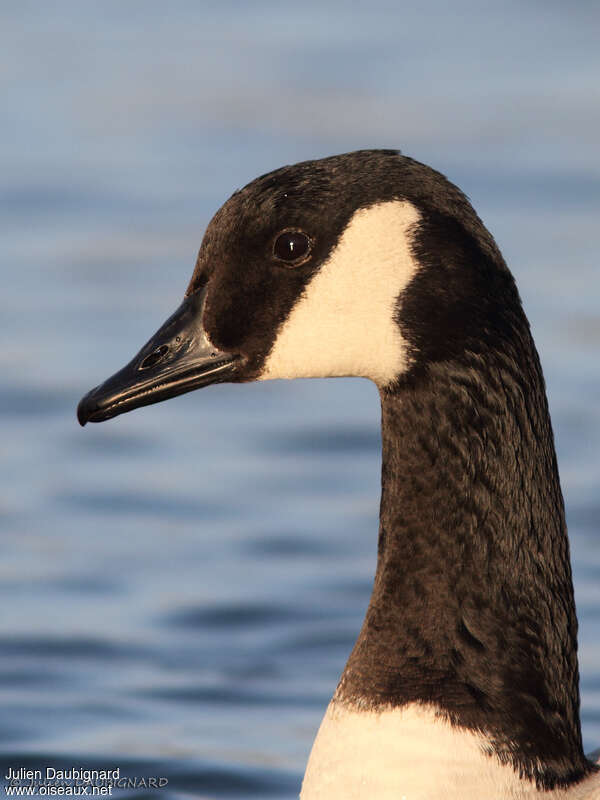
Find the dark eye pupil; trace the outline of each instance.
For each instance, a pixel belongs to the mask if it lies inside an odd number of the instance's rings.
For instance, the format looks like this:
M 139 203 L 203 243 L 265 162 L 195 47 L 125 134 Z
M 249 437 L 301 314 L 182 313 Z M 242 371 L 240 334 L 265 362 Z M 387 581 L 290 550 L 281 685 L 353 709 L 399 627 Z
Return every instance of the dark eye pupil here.
M 274 246 L 274 255 L 281 260 L 289 262 L 294 262 L 300 259 L 306 255 L 310 248 L 310 241 L 307 235 L 301 232 L 293 231 L 289 231 L 279 235 L 275 241 Z

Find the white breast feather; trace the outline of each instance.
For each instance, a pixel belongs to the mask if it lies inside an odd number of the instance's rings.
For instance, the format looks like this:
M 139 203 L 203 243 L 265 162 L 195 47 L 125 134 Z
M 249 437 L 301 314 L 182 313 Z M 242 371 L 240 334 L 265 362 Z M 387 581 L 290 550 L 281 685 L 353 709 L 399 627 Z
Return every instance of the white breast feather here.
M 600 776 L 595 776 L 566 791 L 538 792 L 534 784 L 521 780 L 511 766 L 501 764 L 497 758 L 486 753 L 490 745 L 484 736 L 451 725 L 436 714 L 434 708 L 413 704 L 400 708 L 392 708 L 378 712 L 351 709 L 333 700 L 328 708 L 314 743 L 302 786 L 300 800 L 600 800 Z

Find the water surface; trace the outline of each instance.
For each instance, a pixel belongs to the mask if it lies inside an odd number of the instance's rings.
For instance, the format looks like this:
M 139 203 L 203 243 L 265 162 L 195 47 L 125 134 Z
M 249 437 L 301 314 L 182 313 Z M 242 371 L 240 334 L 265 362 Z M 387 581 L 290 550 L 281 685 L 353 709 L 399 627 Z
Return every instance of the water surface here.
M 296 797 L 313 736 L 361 624 L 374 572 L 379 496 L 379 409 L 376 388 L 358 379 L 215 387 L 81 430 L 74 419 L 78 397 L 123 364 L 180 302 L 206 223 L 234 189 L 280 164 L 366 146 L 393 146 L 444 171 L 469 194 L 516 274 L 544 364 L 567 505 L 580 626 L 583 729 L 587 748 L 600 745 L 600 333 L 597 222 L 600 209 L 597 11 L 593 4 L 505 3 L 493 10 L 473 2 L 420 4 L 419 10 L 381 1 L 360 4 L 306 2 L 294 7 L 264 1 L 253 3 L 55 3 L 50 10 L 28 1 L 2 4 L 0 144 L 1 310 L 0 390 L 1 480 L 0 750 L 2 766 L 116 768 L 125 776 L 167 776 L 164 798 Z

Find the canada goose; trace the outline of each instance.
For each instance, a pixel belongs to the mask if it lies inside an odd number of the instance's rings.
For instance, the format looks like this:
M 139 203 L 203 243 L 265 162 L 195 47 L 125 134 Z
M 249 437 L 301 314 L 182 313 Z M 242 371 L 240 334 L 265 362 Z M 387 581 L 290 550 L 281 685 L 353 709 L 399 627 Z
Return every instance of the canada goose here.
M 377 570 L 367 615 L 313 746 L 302 788 L 302 800 L 473 798 L 600 798 L 600 771 L 583 754 L 580 728 L 576 621 L 566 525 L 542 371 L 515 283 L 494 241 L 463 194 L 435 170 L 390 150 L 369 150 L 287 166 L 260 177 L 232 195 L 209 223 L 183 303 L 127 366 L 82 398 L 77 412 L 80 424 L 102 420 L 212 383 L 300 377 L 363 376 L 378 384 L 382 408 L 382 490 Z

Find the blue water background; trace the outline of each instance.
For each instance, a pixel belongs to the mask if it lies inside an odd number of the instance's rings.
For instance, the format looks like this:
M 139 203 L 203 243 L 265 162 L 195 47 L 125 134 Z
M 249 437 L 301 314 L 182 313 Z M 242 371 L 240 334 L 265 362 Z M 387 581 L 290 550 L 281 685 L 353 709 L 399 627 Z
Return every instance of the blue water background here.
M 374 386 L 359 380 L 309 381 L 214 387 L 81 430 L 74 413 L 79 397 L 126 362 L 180 302 L 209 217 L 236 187 L 281 164 L 363 147 L 395 147 L 438 168 L 464 189 L 495 236 L 517 279 L 544 364 L 567 506 L 579 617 L 583 731 L 587 748 L 600 745 L 600 278 L 598 258 L 600 102 L 599 11 L 597 3 L 521 2 L 315 2 L 54 2 L 6 1 L 0 7 L 0 440 L 0 669 L 2 766 L 121 767 L 121 774 L 169 776 L 162 798 L 296 797 L 312 739 L 362 621 L 375 565 L 380 454 L 378 397 Z

